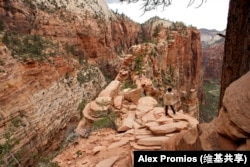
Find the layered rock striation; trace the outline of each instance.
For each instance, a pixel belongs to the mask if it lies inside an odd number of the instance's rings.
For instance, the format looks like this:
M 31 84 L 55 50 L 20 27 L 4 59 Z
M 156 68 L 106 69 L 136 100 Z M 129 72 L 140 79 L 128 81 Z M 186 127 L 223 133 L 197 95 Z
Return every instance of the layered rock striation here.
M 195 90 L 199 92 L 201 81 L 201 56 L 200 35 L 197 29 L 174 24 L 157 18 L 142 25 L 133 22 L 123 15 L 116 14 L 110 11 L 103 0 L 89 1 L 47 1 L 43 0 L 35 1 L 28 1 L 19 0 L 15 1 L 0 1 L 0 15 L 3 28 L 0 33 L 1 40 L 0 47 L 0 141 L 3 146 L 12 139 L 11 147 L 6 153 L 7 157 L 3 157 L 5 165 L 18 157 L 18 152 L 23 154 L 17 160 L 23 165 L 32 164 L 36 159 L 29 156 L 39 154 L 48 149 L 53 150 L 58 147 L 59 138 L 58 134 L 68 128 L 71 133 L 73 128 L 69 126 L 69 122 L 78 120 L 82 115 L 90 120 L 98 118 L 95 112 L 90 113 L 86 111 L 98 111 L 104 107 L 112 104 L 113 100 L 117 109 L 125 110 L 121 103 L 123 98 L 130 103 L 136 104 L 141 96 L 141 84 L 138 84 L 138 88 L 124 91 L 124 94 L 113 98 L 105 98 L 120 91 L 116 90 L 109 95 L 101 91 L 106 84 L 106 79 L 113 80 L 116 76 L 116 81 L 126 85 L 126 81 L 139 82 L 141 78 L 145 78 L 144 83 L 149 87 L 145 90 L 147 96 L 152 96 L 157 100 L 161 99 L 160 86 L 164 89 L 168 86 L 174 87 L 177 92 Z M 192 102 L 193 107 L 198 114 L 198 101 Z M 99 94 L 98 101 L 93 99 Z M 177 107 L 181 106 L 180 97 Z M 187 97 L 186 104 L 191 104 Z M 123 54 L 129 52 L 131 56 Z M 100 102 L 105 101 L 105 105 Z
M 134 44 L 137 43 L 140 31 L 140 25 L 130 20 L 124 15 L 114 14 L 103 0 L 91 1 L 80 1 L 78 0 L 73 2 L 65 0 L 61 1 L 24 1 L 21 0 L 17 1 L 1 1 L 0 6 L 0 13 L 1 19 L 5 24 L 7 30 L 16 32 L 19 34 L 34 34 L 49 38 L 60 43 L 64 48 L 67 47 L 74 50 L 74 56 L 82 56 L 92 63 L 96 63 L 104 69 L 108 66 L 117 67 L 119 60 L 116 53 L 120 53 Z M 115 70 L 110 76 L 115 76 Z

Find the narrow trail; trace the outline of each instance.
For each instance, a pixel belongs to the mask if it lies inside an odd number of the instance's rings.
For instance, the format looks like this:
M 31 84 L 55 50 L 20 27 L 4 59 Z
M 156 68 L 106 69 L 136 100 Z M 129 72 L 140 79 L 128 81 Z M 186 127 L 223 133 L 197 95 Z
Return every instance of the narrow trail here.
M 54 159 L 62 167 L 77 167 L 81 166 L 88 167 L 110 167 L 108 166 L 117 167 L 126 167 L 133 166 L 133 151 L 138 150 L 161 150 L 161 143 L 182 130 L 185 130 L 197 125 L 198 121 L 192 117 L 179 111 L 174 115 L 169 111 L 170 115 L 166 117 L 163 107 L 156 107 L 157 102 L 151 97 L 146 96 L 139 99 L 137 107 L 128 106 L 126 107 L 134 109 L 127 112 L 127 117 L 124 118 L 123 124 L 119 127 L 128 129 L 119 133 L 111 129 L 106 128 L 97 130 L 91 133 L 88 138 L 79 138 L 73 143 L 72 143 Z M 129 129 L 130 124 L 134 126 Z M 140 114 L 143 112 L 147 114 Z

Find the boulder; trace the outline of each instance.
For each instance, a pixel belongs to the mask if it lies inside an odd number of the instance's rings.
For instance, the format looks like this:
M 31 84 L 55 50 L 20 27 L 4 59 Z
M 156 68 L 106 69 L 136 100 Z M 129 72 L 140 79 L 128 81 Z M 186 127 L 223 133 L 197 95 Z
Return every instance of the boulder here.
M 197 125 L 198 124 L 199 124 L 198 120 L 191 116 L 187 114 L 184 114 L 180 112 L 178 112 L 174 115 L 171 115 L 174 121 L 185 121 L 189 122 L 190 126 L 193 127 Z
M 117 129 L 119 133 L 120 132 L 123 132 L 128 130 L 132 128 L 134 124 L 135 115 L 136 114 L 131 112 L 127 114 L 129 115 L 128 116 L 122 120 L 121 126 Z
M 137 141 L 138 146 L 139 145 L 148 146 L 160 146 L 162 145 L 162 141 L 164 141 L 168 139 L 170 137 L 164 136 L 156 136 L 158 137 L 154 137 L 142 138 Z
M 157 122 L 149 122 L 145 124 L 146 127 L 159 126 L 159 123 Z
M 205 123 L 199 124 L 191 129 L 182 131 L 178 134 L 163 142 L 162 149 L 165 150 L 249 150 L 250 122 L 250 84 L 250 72 L 249 72 L 231 84 L 229 86 L 226 90 L 224 95 L 222 107 L 219 112 L 219 116 L 209 123 Z
M 135 129 L 134 133 L 135 133 L 136 136 L 143 135 L 152 135 L 152 132 L 149 130 L 145 128 L 141 128 L 143 129 Z
M 111 99 L 112 101 L 111 97 L 107 96 L 103 96 L 101 97 L 97 97 L 95 100 L 96 103 L 101 106 L 107 106 L 111 104 Z
M 82 119 L 78 124 L 77 128 L 74 130 L 76 134 L 77 133 L 79 136 L 83 136 L 85 134 L 83 129 L 85 128 L 87 124 L 85 119 Z
M 76 134 L 77 134 L 82 137 L 88 137 L 90 133 L 90 130 L 91 124 L 90 120 L 89 120 L 85 118 L 83 118 L 79 123 L 75 130 L 74 130 Z
M 135 110 L 136 110 L 137 106 L 133 104 L 132 104 L 130 105 L 129 106 L 129 110 L 132 110 L 130 111 Z
M 153 112 L 149 112 L 145 114 L 141 119 L 144 123 L 152 122 L 156 120 L 156 119 Z
M 160 124 L 161 125 L 174 123 L 174 119 L 172 118 L 166 117 L 165 115 L 163 116 L 158 119 L 156 119 L 156 122 Z
M 157 104 L 157 102 L 153 97 L 145 96 L 147 97 L 143 97 L 139 99 L 137 107 L 136 116 L 137 118 L 141 118 L 143 116 L 148 112 L 154 108 Z
M 131 146 L 136 150 L 150 151 L 159 150 L 161 149 L 161 146 L 144 146 L 138 145 L 138 144 L 134 142 L 130 142 Z
M 114 98 L 117 94 L 119 90 L 120 82 L 121 81 L 116 80 L 112 80 L 114 81 L 111 81 L 109 85 L 103 90 L 101 92 L 99 95 L 99 97 L 108 96 L 112 98 Z
M 163 116 L 165 116 L 165 112 L 164 108 L 160 107 L 154 107 L 153 110 L 156 120 L 157 119 Z
M 144 138 L 152 137 L 156 136 L 152 134 L 153 135 L 147 134 L 148 135 L 145 134 L 143 135 L 137 135 L 134 137 L 135 139 L 136 140 Z
M 122 106 L 123 96 L 117 96 L 115 97 L 114 98 L 114 107 L 117 109 L 121 109 Z
M 97 164 L 96 165 L 95 167 L 112 167 L 115 162 L 119 159 L 119 156 L 114 156 L 112 157 L 111 157 L 107 159 L 101 161 Z
M 148 128 L 152 131 L 153 134 L 159 135 L 163 135 L 177 131 L 180 131 L 188 128 L 188 123 L 183 121 L 179 121 L 181 122 L 176 122 L 171 124 L 167 124 L 158 126 L 152 126 Z
M 134 102 L 132 103 L 137 104 L 138 101 L 141 95 L 141 89 L 134 89 L 130 90 L 124 93 L 124 99 L 125 99 L 130 102 Z
M 152 97 L 148 96 L 144 96 L 146 97 L 141 97 L 138 102 L 138 105 L 144 105 L 152 107 L 154 107 L 158 104 L 156 100 Z
M 223 105 L 229 116 L 230 120 L 234 124 L 240 129 L 241 129 L 243 134 L 244 133 L 250 134 L 250 72 L 248 72 L 248 73 L 241 77 L 241 78 L 234 82 L 226 89 L 223 100 Z
M 95 102 L 97 101 L 91 101 L 90 104 L 90 108 L 91 112 L 89 112 L 89 116 L 90 115 L 93 117 L 98 117 L 98 112 L 102 111 L 106 111 L 109 107 L 109 105 L 100 105 L 97 103 Z
M 92 112 L 90 108 L 90 103 L 88 103 L 85 107 L 82 113 L 83 113 L 84 118 L 85 118 L 92 121 L 97 120 L 97 118 L 92 116 L 91 115 L 90 113 Z

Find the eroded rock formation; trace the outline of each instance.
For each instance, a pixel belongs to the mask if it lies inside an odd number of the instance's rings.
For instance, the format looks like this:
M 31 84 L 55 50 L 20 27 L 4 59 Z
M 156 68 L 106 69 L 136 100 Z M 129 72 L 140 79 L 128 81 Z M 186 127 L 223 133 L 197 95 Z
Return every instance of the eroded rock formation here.
M 0 6 L 0 15 L 2 20 L 5 24 L 7 30 L 16 32 L 19 34 L 35 34 L 52 39 L 55 41 L 60 42 L 61 47 L 68 47 L 75 50 L 74 55 L 83 57 L 92 63 L 96 63 L 104 69 L 110 66 L 115 68 L 119 64 L 119 60 L 117 57 L 117 53 L 121 53 L 125 49 L 127 49 L 134 44 L 138 42 L 138 38 L 140 31 L 140 25 L 130 20 L 124 15 L 114 14 L 108 7 L 104 0 L 88 1 L 80 1 L 78 0 L 73 2 L 65 0 L 61 1 L 25 1 L 19 0 L 17 1 L 1 1 Z M 116 74 L 115 70 L 110 72 L 113 78 Z
M 93 100 L 106 84 L 103 74 L 112 79 L 119 73 L 116 79 L 123 84 L 128 78 L 137 83 L 140 77 L 144 76 L 149 81 L 148 94 L 158 100 L 159 94 L 157 92 L 159 87 L 173 86 L 176 90 L 189 92 L 191 88 L 199 91 L 201 83 L 201 56 L 200 35 L 197 29 L 174 25 L 170 22 L 157 19 L 142 26 L 130 20 L 124 15 L 115 14 L 109 10 L 103 0 L 91 1 L 70 1 L 64 0 L 60 1 L 28 1 L 18 0 L 16 1 L 0 1 L 0 16 L 4 28 L 1 32 L 0 54 L 0 142 L 4 145 L 9 138 L 5 138 L 8 133 L 17 142 L 13 143 L 13 150 L 8 150 L 9 156 L 3 160 L 7 163 L 21 151 L 22 155 L 18 161 L 23 164 L 31 164 L 33 160 L 29 155 L 40 154 L 45 150 L 58 148 L 58 133 L 68 127 L 70 132 L 73 128 L 67 124 L 73 120 L 77 120 L 81 115 L 81 111 L 85 105 L 83 115 L 87 118 L 93 119 L 99 115 L 92 114 L 86 115 L 88 107 L 93 111 L 98 111 L 104 107 L 112 104 L 113 100 L 117 109 L 125 110 L 121 103 L 123 98 L 130 103 L 135 103 L 130 107 L 131 111 L 141 96 L 141 86 L 134 90 L 127 89 L 122 96 L 115 96 L 114 99 L 104 98 L 108 95 L 104 91 L 97 100 Z M 125 56 L 124 52 L 134 44 L 138 44 L 127 51 L 133 56 Z M 149 39 L 154 43 L 140 44 Z M 192 103 L 198 111 L 198 103 Z M 100 104 L 104 100 L 106 105 Z M 57 138 L 57 143 L 52 141 Z M 121 61 L 125 62 L 120 66 Z M 126 124 L 132 121 L 125 121 Z
M 159 102 L 151 96 L 137 96 L 144 91 L 140 88 L 130 89 L 132 88 L 120 89 L 122 85 L 118 80 L 114 80 L 99 94 L 97 98 L 87 104 L 83 112 L 84 117 L 78 125 L 75 131 L 81 136 L 86 138 L 78 138 L 75 146 L 71 145 L 56 157 L 53 161 L 59 163 L 57 164 L 63 167 L 72 164 L 76 164 L 78 165 L 83 164 L 86 166 L 103 164 L 103 166 L 131 166 L 133 162 L 133 155 L 132 154 L 134 150 L 161 150 L 162 141 L 169 139 L 172 136 L 182 131 L 196 126 L 198 122 L 196 119 L 189 115 L 179 111 L 175 115 L 171 113 L 168 117 L 165 115 L 164 107 L 159 107 Z M 88 126 L 98 120 L 103 119 L 106 115 L 100 115 L 100 113 L 107 113 L 108 110 L 117 114 L 115 121 L 117 126 L 116 128 L 119 133 L 116 132 L 110 129 L 97 129 L 87 130 Z M 129 95 L 135 101 L 132 101 L 125 97 Z M 79 156 L 74 156 L 78 149 Z M 99 117 L 95 115 L 99 112 Z M 136 82 L 141 85 L 140 81 Z M 87 137 L 86 131 L 89 133 Z
M 116 15 L 108 9 L 104 0 L 90 1 L 27 1 L 19 0 L 17 1 L 0 1 L 0 11 L 1 23 L 4 28 L 0 33 L 1 40 L 0 45 L 0 127 L 0 142 L 3 146 L 11 139 L 5 136 L 9 135 L 17 142 L 13 142 L 4 155 L 14 155 L 0 160 L 7 164 L 22 151 L 22 156 L 17 159 L 22 164 L 30 164 L 38 159 L 29 156 L 40 154 L 45 150 L 54 150 L 65 134 L 59 135 L 61 131 L 71 132 L 72 128 L 69 124 L 70 121 L 77 121 L 81 115 L 79 113 L 79 108 L 97 95 L 106 84 L 103 74 L 109 74 L 110 79 L 117 73 L 116 69 L 119 64 L 119 57 L 116 55 L 136 43 L 140 29 L 140 25 L 133 22 L 124 16 Z M 108 70 L 104 73 L 99 70 Z M 42 47 L 46 45 L 46 49 Z
M 249 142 L 250 134 L 249 130 L 250 128 L 249 124 L 250 118 L 249 119 L 250 106 L 249 102 L 250 96 L 250 89 L 249 85 L 250 79 L 250 71 L 239 79 L 231 84 L 226 90 L 224 95 L 222 108 L 220 109 L 219 116 L 209 123 L 205 124 L 200 124 L 196 127 L 191 130 L 187 131 L 183 131 L 170 139 L 164 142 L 162 148 L 165 150 L 249 150 L 250 146 Z

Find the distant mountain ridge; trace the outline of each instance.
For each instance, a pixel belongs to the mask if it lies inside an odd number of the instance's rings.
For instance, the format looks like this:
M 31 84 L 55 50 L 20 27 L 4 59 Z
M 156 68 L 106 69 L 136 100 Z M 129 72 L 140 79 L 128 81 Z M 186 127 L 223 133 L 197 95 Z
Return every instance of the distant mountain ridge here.
M 217 43 L 219 43 L 224 42 L 224 38 L 216 34 L 220 33 L 218 34 L 224 34 L 225 36 L 226 30 L 226 29 L 222 31 L 220 31 L 213 29 L 209 30 L 211 29 L 200 28 L 202 29 L 199 29 L 200 33 L 201 33 L 201 37 L 202 47 L 207 47 L 212 44 Z
M 226 30 L 220 31 L 213 29 L 212 30 L 206 29 L 202 28 L 204 29 L 199 29 L 201 35 L 202 53 L 202 62 L 204 70 L 204 79 L 211 79 L 220 80 L 222 69 L 222 65 L 224 50 L 224 43 L 225 39 L 217 34 L 223 34 L 223 36 L 226 32 Z

